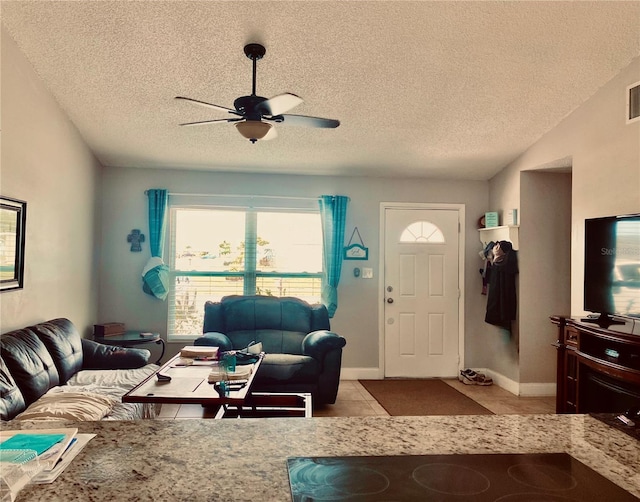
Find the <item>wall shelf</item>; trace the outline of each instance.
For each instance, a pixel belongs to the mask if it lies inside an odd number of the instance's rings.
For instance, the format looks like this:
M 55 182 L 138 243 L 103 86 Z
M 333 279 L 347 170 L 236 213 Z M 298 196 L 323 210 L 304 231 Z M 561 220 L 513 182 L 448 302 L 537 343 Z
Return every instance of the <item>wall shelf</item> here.
M 502 240 L 511 242 L 514 250 L 519 250 L 519 225 L 510 225 L 508 226 L 501 226 L 478 229 L 479 235 L 484 248 L 490 241 L 496 242 Z

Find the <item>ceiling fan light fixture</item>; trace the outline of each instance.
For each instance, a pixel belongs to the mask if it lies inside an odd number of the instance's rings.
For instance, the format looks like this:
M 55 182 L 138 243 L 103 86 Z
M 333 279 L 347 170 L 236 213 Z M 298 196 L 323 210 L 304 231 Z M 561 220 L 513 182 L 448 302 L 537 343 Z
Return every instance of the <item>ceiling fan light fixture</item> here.
M 236 123 L 235 126 L 242 136 L 254 143 L 258 140 L 263 139 L 271 129 L 272 125 L 266 122 L 251 120 L 247 120 L 245 121 Z
M 271 140 L 277 137 L 277 128 L 273 127 L 272 123 L 319 128 L 336 128 L 341 124 L 338 120 L 302 115 L 285 114 L 290 110 L 303 102 L 302 98 L 292 93 L 285 93 L 268 98 L 256 95 L 256 63 L 267 53 L 263 45 L 252 43 L 245 46 L 245 55 L 253 62 L 252 83 L 252 95 L 238 97 L 234 101 L 234 109 L 199 100 L 176 95 L 176 99 L 187 102 L 225 112 L 232 115 L 231 117 L 182 123 L 181 126 L 195 126 L 226 122 L 227 123 L 234 123 L 241 135 L 252 143 L 262 140 Z

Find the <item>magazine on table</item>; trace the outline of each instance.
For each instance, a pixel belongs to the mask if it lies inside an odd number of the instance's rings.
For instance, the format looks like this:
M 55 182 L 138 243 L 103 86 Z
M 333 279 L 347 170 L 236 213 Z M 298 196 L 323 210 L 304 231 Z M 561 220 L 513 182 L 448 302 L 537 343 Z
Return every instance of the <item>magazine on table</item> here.
M 33 478 L 32 482 L 38 484 L 46 484 L 51 483 L 57 479 L 71 462 L 78 455 L 91 439 L 97 435 L 95 434 L 84 434 L 80 433 L 75 436 L 72 442 L 64 452 L 51 470 L 41 472 Z
M 77 434 L 78 428 L 66 428 L 64 429 L 35 429 L 0 431 L 0 449 L 7 450 L 21 450 L 34 451 L 37 455 L 39 472 L 32 477 L 31 482 L 38 484 L 53 483 L 86 445 L 97 434 Z
M 37 457 L 43 471 L 52 471 L 77 434 L 78 428 L 63 428 L 61 429 L 33 429 L 6 431 L 0 432 L 0 449 L 24 449 L 36 451 Z

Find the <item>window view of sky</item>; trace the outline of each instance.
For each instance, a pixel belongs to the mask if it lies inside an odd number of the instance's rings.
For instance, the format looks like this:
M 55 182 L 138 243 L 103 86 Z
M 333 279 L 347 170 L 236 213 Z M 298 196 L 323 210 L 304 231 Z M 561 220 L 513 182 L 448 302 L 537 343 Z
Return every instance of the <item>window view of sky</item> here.
M 258 237 L 270 242 L 264 248 L 274 253 L 272 266 L 279 271 L 288 272 L 322 272 L 322 235 L 319 214 L 291 213 L 273 213 L 259 213 L 258 218 Z M 258 265 L 258 269 L 263 268 Z
M 244 254 L 245 230 L 245 211 L 185 209 L 175 211 L 175 268 L 179 270 L 228 271 L 230 262 L 240 263 Z M 297 213 L 259 212 L 257 220 L 257 236 L 258 240 L 257 261 L 257 269 L 265 271 L 292 272 L 320 272 L 322 268 L 322 235 L 319 213 Z

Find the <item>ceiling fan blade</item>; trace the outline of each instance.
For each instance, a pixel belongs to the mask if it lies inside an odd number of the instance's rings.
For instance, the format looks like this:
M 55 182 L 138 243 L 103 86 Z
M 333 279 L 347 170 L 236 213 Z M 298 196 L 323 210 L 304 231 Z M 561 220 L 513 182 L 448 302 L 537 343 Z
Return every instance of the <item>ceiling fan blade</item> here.
M 262 139 L 262 141 L 267 140 L 271 140 L 277 137 L 278 136 L 277 131 L 275 127 L 272 127 L 269 131 Z
M 236 115 L 242 116 L 243 115 L 236 110 L 221 106 L 190 98 L 180 96 L 176 96 L 175 99 L 180 100 L 186 101 L 194 104 L 210 108 L 222 111 L 227 111 L 228 113 L 232 113 Z
M 291 93 L 285 93 L 273 97 L 261 103 L 258 107 L 265 115 L 279 115 L 292 109 L 302 103 L 303 99 L 296 95 Z
M 181 126 L 194 126 L 211 124 L 216 123 L 223 123 L 236 122 L 244 120 L 243 118 L 231 118 L 227 119 L 219 119 L 200 121 L 178 124 Z
M 273 117 L 268 120 L 273 120 L 288 125 L 321 128 L 335 128 L 339 126 L 340 122 L 339 120 L 307 116 L 299 115 L 285 114 Z

